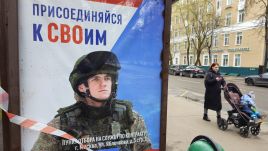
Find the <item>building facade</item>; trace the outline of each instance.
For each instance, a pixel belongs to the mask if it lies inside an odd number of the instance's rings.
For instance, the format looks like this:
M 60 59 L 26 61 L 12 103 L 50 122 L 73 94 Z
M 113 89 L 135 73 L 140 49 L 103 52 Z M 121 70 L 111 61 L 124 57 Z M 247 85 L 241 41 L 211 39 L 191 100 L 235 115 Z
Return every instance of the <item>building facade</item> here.
M 265 51 L 264 24 L 260 15 L 266 10 L 259 4 L 250 5 L 244 0 L 211 0 L 212 8 L 220 20 L 219 26 L 211 31 L 211 47 L 210 54 L 207 47 L 203 49 L 200 56 L 201 65 L 206 67 L 210 65 L 211 63 L 216 62 L 228 72 L 236 72 L 242 74 L 256 73 L 260 65 L 263 65 L 265 58 Z M 181 18 L 182 13 L 179 9 L 191 0 L 181 0 L 173 4 L 172 8 L 171 35 L 171 51 L 173 58 L 173 64 L 184 65 L 188 65 L 187 56 L 187 36 L 185 36 L 185 29 L 183 25 L 183 21 Z M 189 58 L 189 63 L 190 65 L 195 63 L 197 55 L 194 47 L 190 43 Z M 241 69 L 250 71 L 244 73 L 240 73 Z

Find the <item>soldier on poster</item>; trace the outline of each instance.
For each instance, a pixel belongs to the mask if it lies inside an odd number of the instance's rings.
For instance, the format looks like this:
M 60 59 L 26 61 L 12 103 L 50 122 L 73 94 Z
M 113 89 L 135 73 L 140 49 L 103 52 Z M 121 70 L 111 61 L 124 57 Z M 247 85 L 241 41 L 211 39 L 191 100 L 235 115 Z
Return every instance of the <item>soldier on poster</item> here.
M 62 130 L 72 135 L 89 148 L 95 150 L 113 148 L 117 148 L 123 151 L 143 151 L 151 148 L 151 144 L 143 118 L 136 112 L 132 109 L 132 105 L 130 101 L 116 99 L 118 78 L 118 74 L 121 67 L 118 58 L 114 53 L 107 51 L 95 51 L 81 57 L 77 60 L 73 69 L 68 78 L 75 93 L 76 103 L 70 106 L 58 110 L 58 113 L 52 121 L 47 125 L 49 125 Z M 32 151 L 77 151 L 84 150 L 77 144 L 71 141 L 56 136 L 40 133 L 39 137 L 33 146 Z

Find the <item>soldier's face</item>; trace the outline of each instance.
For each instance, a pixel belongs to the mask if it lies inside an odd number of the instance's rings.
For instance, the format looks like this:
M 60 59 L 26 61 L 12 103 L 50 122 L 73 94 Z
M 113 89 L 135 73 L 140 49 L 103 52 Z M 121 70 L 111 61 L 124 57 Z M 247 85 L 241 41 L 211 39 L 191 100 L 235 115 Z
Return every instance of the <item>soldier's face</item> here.
M 88 83 L 89 89 L 91 96 L 92 96 L 98 99 L 102 100 L 106 99 L 110 96 L 112 87 L 112 77 L 110 75 L 106 74 L 98 74 L 88 79 Z

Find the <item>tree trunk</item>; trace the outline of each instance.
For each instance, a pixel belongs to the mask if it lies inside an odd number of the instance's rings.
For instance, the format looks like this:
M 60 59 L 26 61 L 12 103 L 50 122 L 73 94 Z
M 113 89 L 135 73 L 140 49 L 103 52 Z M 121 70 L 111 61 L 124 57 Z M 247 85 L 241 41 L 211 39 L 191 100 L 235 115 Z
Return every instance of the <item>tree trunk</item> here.
M 187 51 L 187 63 L 188 67 L 190 65 L 189 58 L 190 45 L 188 40 Z
M 213 41 L 213 29 L 212 32 L 210 36 L 211 40 L 210 38 L 210 44 L 208 44 L 208 48 L 209 60 L 209 64 L 212 64 L 211 49 Z
M 201 51 L 203 51 L 198 49 L 197 52 L 197 58 L 195 64 L 197 66 L 201 66 L 201 62 L 200 59 Z

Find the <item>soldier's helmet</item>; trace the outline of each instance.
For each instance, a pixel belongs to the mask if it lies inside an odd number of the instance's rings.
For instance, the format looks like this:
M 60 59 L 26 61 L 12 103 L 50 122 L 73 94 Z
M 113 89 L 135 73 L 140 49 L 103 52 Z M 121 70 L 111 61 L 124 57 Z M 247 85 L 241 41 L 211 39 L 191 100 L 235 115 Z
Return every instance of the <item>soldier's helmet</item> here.
M 112 76 L 112 92 L 111 97 L 115 97 L 117 87 L 118 71 L 121 67 L 119 61 L 117 57 L 114 53 L 107 51 L 95 51 L 81 57 L 77 60 L 71 73 L 70 72 L 69 80 L 74 91 L 79 95 L 83 97 L 86 97 L 81 93 L 80 93 L 78 89 L 78 85 L 84 83 L 86 84 L 87 79 L 97 74 L 108 74 Z

